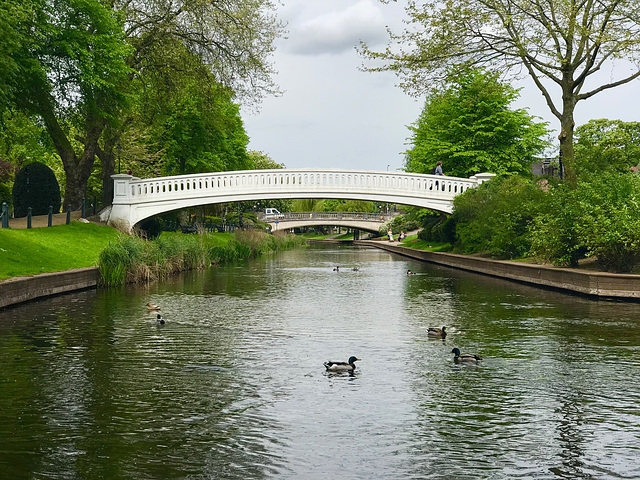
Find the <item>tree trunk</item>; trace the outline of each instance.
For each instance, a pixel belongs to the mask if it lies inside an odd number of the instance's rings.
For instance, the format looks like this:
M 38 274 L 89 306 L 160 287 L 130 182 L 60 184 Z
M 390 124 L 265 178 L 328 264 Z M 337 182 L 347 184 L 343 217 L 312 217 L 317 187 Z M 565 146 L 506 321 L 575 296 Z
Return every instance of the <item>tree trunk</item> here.
M 564 173 L 563 177 L 570 186 L 575 187 L 577 181 L 576 176 L 573 138 L 575 124 L 574 120 L 575 96 L 573 93 L 573 83 L 567 82 L 563 89 L 563 110 L 560 119 L 561 127 L 561 131 L 558 137 L 560 142 L 560 159 L 564 168 Z
M 102 205 L 105 206 L 111 205 L 113 201 L 114 191 L 114 183 L 111 177 L 115 172 L 116 162 L 116 156 L 114 152 L 114 149 L 118 143 L 119 137 L 117 132 L 112 127 L 106 127 L 104 134 L 104 144 L 102 149 L 98 149 L 97 154 L 100 159 L 102 166 L 102 183 L 103 187 L 102 192 Z

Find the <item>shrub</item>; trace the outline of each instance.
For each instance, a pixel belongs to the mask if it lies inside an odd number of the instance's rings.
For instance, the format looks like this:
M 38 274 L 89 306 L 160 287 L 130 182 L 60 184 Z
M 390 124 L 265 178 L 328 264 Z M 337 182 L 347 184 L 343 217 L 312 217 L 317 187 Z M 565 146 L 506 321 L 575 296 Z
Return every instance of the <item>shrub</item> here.
M 494 179 L 464 193 L 455 198 L 453 218 L 451 221 L 455 222 L 456 238 L 454 249 L 462 254 L 485 253 L 498 258 L 515 258 L 524 256 L 529 252 L 531 245 L 529 229 L 540 206 L 544 193 L 541 188 L 525 178 L 517 176 L 506 176 Z
M 27 215 L 29 207 L 32 207 L 32 215 L 43 215 L 48 214 L 51 205 L 54 213 L 59 213 L 61 204 L 60 188 L 54 173 L 49 167 L 41 163 L 35 162 L 24 166 L 16 176 L 12 192 L 15 217 L 23 217 Z

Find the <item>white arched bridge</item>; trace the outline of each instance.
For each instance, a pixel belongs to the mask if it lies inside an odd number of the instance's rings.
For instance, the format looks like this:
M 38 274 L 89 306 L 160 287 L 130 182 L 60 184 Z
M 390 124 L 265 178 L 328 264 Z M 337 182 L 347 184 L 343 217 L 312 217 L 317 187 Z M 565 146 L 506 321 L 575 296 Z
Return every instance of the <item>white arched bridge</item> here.
M 408 173 L 329 169 L 279 169 L 275 170 L 251 170 L 209 173 L 142 179 L 124 174 L 113 175 L 114 183 L 114 199 L 111 207 L 102 212 L 101 219 L 112 225 L 118 224 L 130 228 L 142 220 L 169 211 L 203 205 L 230 202 L 275 199 L 316 198 L 334 198 L 371 201 L 416 206 L 451 213 L 455 196 L 488 180 L 495 175 L 488 173 L 478 174 L 470 178 L 462 178 Z

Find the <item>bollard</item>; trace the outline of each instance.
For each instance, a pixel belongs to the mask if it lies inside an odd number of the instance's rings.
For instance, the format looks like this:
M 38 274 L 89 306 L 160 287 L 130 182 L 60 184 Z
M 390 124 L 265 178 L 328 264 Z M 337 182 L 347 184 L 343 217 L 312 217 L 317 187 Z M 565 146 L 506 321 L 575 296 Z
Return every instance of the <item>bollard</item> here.
M 48 227 L 51 227 L 52 225 L 53 207 L 51 206 L 49 206 L 48 219 Z
M 86 199 L 84 198 L 82 199 L 81 212 L 81 216 L 83 219 L 86 218 Z
M 32 207 L 28 207 L 27 222 L 27 229 L 31 229 L 32 227 Z
M 70 223 L 71 210 L 71 206 L 70 203 L 67 207 L 66 218 L 66 224 L 69 225 Z
M 2 204 L 2 209 L 1 213 L 2 223 L 1 221 L 2 228 L 9 228 L 8 209 L 8 205 L 5 201 Z

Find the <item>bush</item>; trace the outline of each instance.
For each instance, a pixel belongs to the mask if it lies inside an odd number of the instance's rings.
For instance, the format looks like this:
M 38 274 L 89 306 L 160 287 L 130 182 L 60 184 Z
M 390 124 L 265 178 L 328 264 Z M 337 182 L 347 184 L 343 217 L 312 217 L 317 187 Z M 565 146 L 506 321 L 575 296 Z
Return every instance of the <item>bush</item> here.
M 33 215 L 43 215 L 48 214 L 50 205 L 53 207 L 53 212 L 57 214 L 60 210 L 61 202 L 60 188 L 54 173 L 49 167 L 41 163 L 35 162 L 24 166 L 16 176 L 12 192 L 15 217 L 25 217 L 28 213 L 28 208 L 31 207 Z
M 541 188 L 525 178 L 517 176 L 498 177 L 474 189 L 470 189 L 455 198 L 453 218 L 451 221 L 455 222 L 456 239 L 454 250 L 464 254 L 485 253 L 495 257 L 508 259 L 525 256 L 531 248 L 531 241 L 529 229 L 540 207 L 544 193 Z

